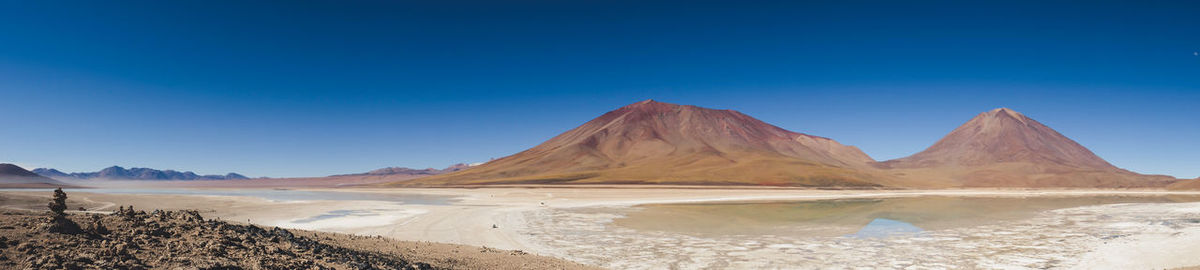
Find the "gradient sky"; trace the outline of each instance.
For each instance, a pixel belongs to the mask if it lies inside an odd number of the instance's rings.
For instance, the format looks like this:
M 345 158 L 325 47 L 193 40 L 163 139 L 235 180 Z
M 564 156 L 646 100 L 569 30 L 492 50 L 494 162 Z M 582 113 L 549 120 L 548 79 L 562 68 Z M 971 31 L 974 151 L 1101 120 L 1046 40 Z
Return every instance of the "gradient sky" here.
M 683 6 L 676 1 L 278 1 L 0 1 L 0 160 L 28 167 L 53 167 L 68 171 L 93 171 L 112 165 L 188 170 L 210 174 L 237 172 L 252 176 L 311 176 L 361 172 L 386 166 L 440 167 L 459 162 L 480 162 L 521 151 L 615 108 L 644 99 L 737 110 L 790 130 L 828 137 L 860 148 L 879 161 L 917 153 L 978 113 L 999 107 L 1012 108 L 1057 129 L 1121 168 L 1188 178 L 1200 176 L 1200 17 L 1200 2 L 1190 1 L 864 1 L 690 1 Z

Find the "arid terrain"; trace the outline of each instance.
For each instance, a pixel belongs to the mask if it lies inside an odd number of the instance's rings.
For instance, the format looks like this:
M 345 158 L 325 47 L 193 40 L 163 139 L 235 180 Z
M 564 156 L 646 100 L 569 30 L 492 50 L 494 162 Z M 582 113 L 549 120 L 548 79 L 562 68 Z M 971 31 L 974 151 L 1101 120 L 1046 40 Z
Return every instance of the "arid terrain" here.
M 522 251 L 426 242 L 402 241 L 392 239 L 249 225 L 204 218 L 199 212 L 186 210 L 166 211 L 120 206 L 114 211 L 73 211 L 66 217 L 79 226 L 79 230 L 71 232 L 54 232 L 43 229 L 49 217 L 49 212 L 23 208 L 45 202 L 42 196 L 0 196 L 7 210 L 0 211 L 0 265 L 6 268 L 85 269 L 153 269 L 158 268 L 181 269 L 302 269 L 590 269 L 585 266 L 553 258 L 531 255 Z M 67 205 L 108 209 L 111 205 L 86 200 L 69 200 Z
M 169 1 L 0 1 L 0 270 L 9 269 L 487 269 L 751 270 L 788 269 L 1200 270 L 1200 21 L 1199 1 Z
M 1200 190 L 1200 178 L 1195 179 L 1179 181 L 1168 186 L 1169 189 L 1176 190 Z
M 10 165 L 7 185 L 34 187 L 73 185 L 98 187 L 315 188 L 366 186 L 385 188 L 404 187 L 478 187 L 490 185 L 615 185 L 784 186 L 841 189 L 921 189 L 986 187 L 991 188 L 1123 188 L 1195 189 L 1196 185 L 1170 176 L 1143 174 L 1116 167 L 1075 141 L 1030 117 L 1007 108 L 1001 108 L 978 114 L 923 151 L 907 157 L 878 162 L 856 147 L 841 144 L 833 139 L 785 130 L 736 111 L 713 109 L 645 100 L 613 110 L 529 149 L 475 166 L 458 164 L 445 169 L 414 169 L 391 167 L 363 173 L 335 175 L 323 177 L 241 179 L 237 174 L 200 177 L 190 172 L 162 171 L 140 168 L 128 170 L 114 166 L 100 172 L 67 174 L 48 169 L 64 179 L 145 174 L 133 178 L 171 179 L 193 177 L 185 181 L 133 181 L 117 179 L 58 182 Z M 210 178 L 235 179 L 231 180 L 205 180 Z
M 1084 263 L 1151 265 L 1166 268 L 1200 265 L 1191 255 L 1155 252 L 1170 247 L 1189 250 L 1187 243 L 1200 242 L 1195 206 L 1198 192 L 1168 192 L 1156 190 L 882 190 L 871 191 L 764 188 L 589 186 L 575 187 L 551 187 L 379 189 L 320 189 L 264 192 L 306 192 L 308 198 L 277 197 L 275 193 L 231 195 L 203 195 L 210 189 L 193 195 L 163 194 L 94 193 L 73 190 L 69 204 L 81 206 L 89 213 L 106 213 L 125 205 L 135 205 L 136 209 L 197 209 L 202 216 L 225 221 L 288 228 L 381 237 L 385 239 L 456 244 L 473 255 L 484 247 L 562 258 L 594 266 L 620 269 L 780 267 L 814 269 L 831 260 L 864 267 L 898 267 L 902 266 L 988 268 L 1087 268 Z M 927 231 L 917 238 L 848 238 L 840 233 L 790 236 L 755 233 L 757 226 L 736 217 L 762 216 L 801 217 L 810 212 L 774 213 L 769 206 L 744 208 L 761 214 L 728 215 L 718 220 L 681 216 L 681 220 L 639 223 L 654 206 L 705 203 L 795 202 L 841 200 L 890 200 L 903 198 L 920 202 L 928 198 L 1010 198 L 1022 203 L 1021 198 L 1081 198 L 1085 203 L 1053 203 L 1027 209 L 1008 203 L 986 203 L 992 213 L 1015 207 L 1023 214 L 996 218 L 991 216 L 971 217 L 953 222 L 913 220 L 898 216 L 884 216 L 914 222 Z M 937 200 L 914 205 L 908 203 L 878 208 L 884 213 L 923 216 L 926 210 L 957 215 L 981 210 L 946 208 L 962 204 Z M 28 191 L 0 191 L 0 203 L 10 210 L 43 208 L 48 193 Z M 666 227 L 682 221 L 702 229 L 712 224 L 735 224 L 733 233 L 697 234 Z M 404 259 L 438 266 L 436 259 L 462 261 L 461 255 L 451 252 Z M 831 215 L 869 218 L 881 215 L 844 210 L 833 210 Z M 829 221 L 829 231 L 853 232 L 865 224 L 830 227 L 841 223 Z M 989 254 L 998 252 L 1005 254 L 1003 259 L 988 260 L 969 254 Z M 1052 245 L 1070 247 L 1051 253 L 1032 247 Z M 940 260 L 929 259 L 920 254 L 947 254 Z M 1114 196 L 1127 199 L 1115 201 L 1088 199 Z M 671 217 L 672 215 L 648 213 L 651 217 Z M 885 258 L 876 256 L 876 251 L 892 254 Z M 1105 260 L 1080 260 L 1097 256 Z M 1040 237 L 1028 238 L 1035 231 Z M 674 210 L 665 213 L 688 213 Z
M 194 173 L 113 167 L 97 173 L 55 174 L 71 181 L 60 182 L 9 164 L 0 164 L 3 187 L 20 188 L 0 191 L 1 227 L 7 266 L 30 268 L 335 268 L 571 269 L 595 267 L 619 269 L 781 268 L 820 269 L 835 265 L 851 268 L 1080 269 L 1109 268 L 1174 268 L 1200 265 L 1193 252 L 1200 248 L 1200 180 L 1181 180 L 1168 176 L 1142 174 L 1118 168 L 1076 142 L 1025 115 L 1003 108 L 981 113 L 923 151 L 908 157 L 879 162 L 854 147 L 826 138 L 785 130 L 738 112 L 647 100 L 618 108 L 532 148 L 479 165 L 458 164 L 445 169 L 385 168 L 363 173 L 304 178 L 241 179 L 235 174 L 203 176 Z M 43 215 L 51 195 L 43 188 L 69 186 L 71 210 L 48 223 Z M 70 218 L 84 231 L 65 234 L 43 229 Z

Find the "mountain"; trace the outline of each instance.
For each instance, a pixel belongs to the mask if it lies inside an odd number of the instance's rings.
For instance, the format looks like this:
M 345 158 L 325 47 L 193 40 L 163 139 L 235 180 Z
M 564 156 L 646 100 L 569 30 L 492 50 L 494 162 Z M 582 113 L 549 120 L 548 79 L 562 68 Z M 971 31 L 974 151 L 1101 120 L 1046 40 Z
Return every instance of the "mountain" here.
M 875 161 L 858 149 L 827 138 L 793 132 L 768 124 L 736 111 L 711 109 L 645 100 L 611 111 L 530 149 L 459 172 L 427 177 L 392 185 L 549 184 L 685 184 L 708 185 L 757 185 L 870 187 L 888 184 L 890 177 L 870 165 Z
M 374 170 L 364 173 L 335 175 L 320 177 L 274 178 L 262 178 L 251 181 L 199 181 L 177 182 L 169 183 L 173 186 L 234 188 L 252 188 L 275 187 L 297 188 L 301 187 L 316 188 L 361 186 L 372 185 L 387 182 L 398 182 L 403 181 L 463 170 L 473 165 L 467 164 L 455 164 L 443 169 L 415 169 L 399 167 L 391 167 Z
M 61 178 L 67 178 L 72 177 L 71 175 L 52 168 L 35 168 L 32 172 L 39 175 L 56 179 Z
M 956 129 L 927 149 L 911 156 L 879 163 L 879 167 L 892 170 L 895 175 L 929 187 L 1076 187 L 1099 188 L 1162 187 L 1173 181 L 1174 177 L 1143 175 L 1115 167 L 1083 146 L 1037 121 L 1005 107 L 980 114 Z
M 13 164 L 4 163 L 0 163 L 0 188 L 40 188 L 63 187 L 70 187 L 71 185 L 49 178 L 39 175 Z
M 1168 189 L 1175 190 L 1200 190 L 1200 178 L 1195 178 L 1197 179 L 1182 180 L 1172 184 L 1168 186 Z
M 473 166 L 471 165 L 463 163 L 458 163 L 443 169 L 425 168 L 427 169 L 415 169 L 404 167 L 390 167 L 373 170 L 365 173 L 356 174 L 334 175 L 337 176 L 361 176 L 365 175 L 378 176 L 388 176 L 392 175 L 403 176 L 423 176 L 436 175 L 464 170 Z
M 65 180 L 87 180 L 92 179 L 115 180 L 228 180 L 249 179 L 246 177 L 236 173 L 229 173 L 225 175 L 201 175 L 188 171 L 181 172 L 173 170 L 159 170 L 147 168 L 131 168 L 127 169 L 119 166 L 112 166 L 96 172 L 72 173 L 65 173 L 55 169 L 45 168 L 37 168 L 33 172 L 43 176 Z

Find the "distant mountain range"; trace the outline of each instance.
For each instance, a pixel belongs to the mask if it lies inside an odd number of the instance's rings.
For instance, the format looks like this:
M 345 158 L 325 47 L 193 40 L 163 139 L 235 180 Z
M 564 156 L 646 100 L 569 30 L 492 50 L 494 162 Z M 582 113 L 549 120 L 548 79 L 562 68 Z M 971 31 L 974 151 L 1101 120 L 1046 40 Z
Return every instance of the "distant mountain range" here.
M 96 172 L 65 173 L 55 169 L 47 168 L 40 168 L 33 170 L 33 173 L 43 176 L 66 181 L 73 180 L 90 180 L 94 179 L 111 180 L 228 180 L 249 179 L 246 177 L 236 173 L 229 173 L 225 175 L 199 175 L 190 171 L 160 170 L 145 168 L 131 168 L 127 169 L 119 166 L 112 166 Z
M 0 163 L 0 188 L 40 188 L 63 187 L 70 187 L 71 185 L 46 177 L 39 175 L 13 164 L 4 163 Z
M 981 113 L 924 151 L 905 158 L 877 162 L 855 147 L 841 144 L 831 139 L 785 130 L 732 110 L 720 110 L 646 100 L 611 111 L 530 149 L 462 171 L 384 184 L 388 186 L 420 186 L 510 184 L 659 184 L 903 188 L 1020 187 L 1127 188 L 1179 186 L 1182 182 L 1170 176 L 1140 174 L 1115 167 L 1086 148 L 1054 130 L 1020 113 L 1004 108 Z
M 340 187 L 372 185 L 387 182 L 397 182 L 446 173 L 461 171 L 474 165 L 471 164 L 456 164 L 443 169 L 415 169 L 400 167 L 391 167 L 374 170 L 364 173 L 335 175 L 319 177 L 273 178 L 259 178 L 252 181 L 212 181 L 203 184 L 210 186 L 237 188 L 235 187 Z
M 257 185 L 349 186 L 354 185 L 410 186 L 466 186 L 503 184 L 627 184 L 791 186 L 833 188 L 953 188 L 976 187 L 1052 188 L 1147 188 L 1200 189 L 1200 179 L 1180 180 L 1169 176 L 1140 174 L 1116 167 L 1078 143 L 1028 116 L 1006 108 L 980 113 L 925 150 L 908 157 L 878 162 L 854 146 L 844 145 L 833 139 L 785 130 L 736 111 L 713 109 L 645 100 L 613 110 L 524 151 L 479 165 L 457 164 L 444 169 L 383 168 L 364 173 L 304 178 L 284 178 L 253 181 Z M 89 173 L 69 173 L 43 168 L 31 172 L 8 164 L 0 168 L 0 175 L 18 184 L 51 186 L 63 184 L 48 177 L 64 181 L 96 179 L 129 180 L 214 180 L 247 179 L 240 174 L 206 175 L 170 170 L 112 167 Z M 251 181 L 222 182 L 247 184 Z
M 423 176 L 436 175 L 464 170 L 473 166 L 472 165 L 463 163 L 458 163 L 443 169 L 425 168 L 427 169 L 415 169 L 404 167 L 390 167 L 373 170 L 365 173 L 354 174 L 334 175 L 335 176 L 387 176 L 391 175 L 406 176 Z

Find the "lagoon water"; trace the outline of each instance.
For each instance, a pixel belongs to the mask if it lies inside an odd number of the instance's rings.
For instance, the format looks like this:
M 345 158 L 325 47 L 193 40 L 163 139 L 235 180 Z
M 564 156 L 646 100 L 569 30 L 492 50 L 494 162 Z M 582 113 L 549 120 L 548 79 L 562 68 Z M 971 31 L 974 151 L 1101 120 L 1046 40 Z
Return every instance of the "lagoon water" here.
M 646 205 L 635 208 L 623 217 L 615 220 L 612 225 L 642 231 L 661 231 L 703 236 L 710 235 L 761 235 L 878 237 L 896 234 L 904 235 L 927 230 L 938 230 L 994 224 L 1000 222 L 1031 218 L 1044 211 L 1083 206 L 1128 203 L 1200 202 L 1200 196 L 1089 196 L 1067 197 L 1031 197 L 1027 198 L 923 196 L 919 197 L 775 202 L 673 204 Z
M 523 232 L 554 255 L 577 261 L 616 269 L 719 268 L 742 269 L 828 269 L 833 265 L 846 269 L 956 269 L 1067 269 L 1079 267 L 1089 257 L 1122 259 L 1110 254 L 1089 254 L 1099 246 L 1115 241 L 1147 246 L 1136 250 L 1158 250 L 1156 239 L 1172 239 L 1200 231 L 1200 196 L 1126 196 L 1107 195 L 1103 196 L 1009 197 L 932 196 L 806 201 L 672 204 L 549 210 L 526 214 L 525 219 L 531 221 L 531 228 Z
M 923 232 L 924 230 L 909 223 L 883 218 L 876 218 L 853 234 L 848 235 L 846 236 L 861 238 L 874 238 L 913 235 Z

